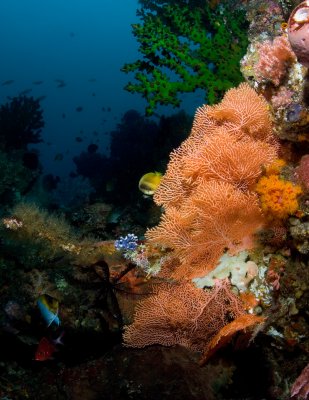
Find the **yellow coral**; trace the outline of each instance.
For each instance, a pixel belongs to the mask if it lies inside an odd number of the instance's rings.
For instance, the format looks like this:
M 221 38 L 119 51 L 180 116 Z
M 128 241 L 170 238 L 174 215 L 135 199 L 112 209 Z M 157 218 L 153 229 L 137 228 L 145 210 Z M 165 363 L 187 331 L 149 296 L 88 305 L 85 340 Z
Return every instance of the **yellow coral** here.
M 298 208 L 298 204 L 297 197 L 302 191 L 300 186 L 291 184 L 292 182 L 282 180 L 276 175 L 271 175 L 262 177 L 257 184 L 256 188 L 256 192 L 260 195 L 260 199 L 261 207 L 265 214 L 272 217 L 280 219 L 284 219 L 288 217 L 288 215 L 292 214 L 296 212 Z

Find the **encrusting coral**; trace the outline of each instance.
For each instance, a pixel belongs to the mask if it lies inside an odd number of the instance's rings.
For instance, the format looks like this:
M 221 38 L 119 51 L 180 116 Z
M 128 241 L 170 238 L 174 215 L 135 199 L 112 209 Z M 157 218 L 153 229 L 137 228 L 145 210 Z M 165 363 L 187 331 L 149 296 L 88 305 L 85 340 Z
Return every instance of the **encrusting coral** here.
M 181 262 L 171 273 L 171 277 L 177 279 L 201 276 L 214 268 L 219 258 L 227 248 L 231 255 L 254 246 L 254 235 L 263 225 L 265 221 L 258 203 L 257 195 L 253 190 L 255 184 L 262 172 L 262 168 L 271 164 L 276 157 L 278 146 L 273 136 L 270 118 L 265 100 L 246 84 L 241 84 L 239 87 L 228 91 L 220 104 L 213 106 L 203 106 L 197 110 L 190 136 L 181 146 L 172 153 L 168 168 L 154 196 L 155 203 L 163 206 L 165 212 L 159 225 L 146 233 L 146 237 L 151 243 L 155 243 L 173 250 L 173 256 Z

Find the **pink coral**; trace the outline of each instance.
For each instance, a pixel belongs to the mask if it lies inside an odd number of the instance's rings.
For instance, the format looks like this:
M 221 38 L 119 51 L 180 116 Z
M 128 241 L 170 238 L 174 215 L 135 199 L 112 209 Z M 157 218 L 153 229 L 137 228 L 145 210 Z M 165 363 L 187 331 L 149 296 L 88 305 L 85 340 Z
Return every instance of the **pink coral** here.
M 283 86 L 281 87 L 280 87 L 276 94 L 272 96 L 271 101 L 272 104 L 275 110 L 276 109 L 283 107 L 286 107 L 291 104 L 293 100 L 292 95 L 293 97 L 293 91 L 287 89 L 287 88 Z
M 271 81 L 275 86 L 279 86 L 286 74 L 288 66 L 291 62 L 296 60 L 295 54 L 293 52 L 288 40 L 285 36 L 279 36 L 274 39 L 273 42 L 267 40 L 257 45 L 259 59 L 257 63 L 254 67 L 256 78 L 259 80 L 263 80 Z
M 301 373 L 294 383 L 291 389 L 291 398 L 295 399 L 304 400 L 308 400 L 309 398 L 309 363 L 302 371 Z
M 301 160 L 299 166 L 295 169 L 296 176 L 300 183 L 303 185 L 304 189 L 308 191 L 309 189 L 309 154 L 306 155 L 301 158 Z

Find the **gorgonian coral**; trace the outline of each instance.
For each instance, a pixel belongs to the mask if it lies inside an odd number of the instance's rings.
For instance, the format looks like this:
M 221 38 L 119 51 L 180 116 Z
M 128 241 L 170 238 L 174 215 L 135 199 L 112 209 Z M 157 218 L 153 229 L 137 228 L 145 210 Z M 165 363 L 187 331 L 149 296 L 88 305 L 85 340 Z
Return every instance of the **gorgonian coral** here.
M 258 204 L 257 194 L 252 191 L 262 172 L 262 168 L 271 164 L 276 157 L 277 146 L 273 137 L 270 119 L 265 100 L 246 84 L 241 84 L 238 88 L 228 91 L 221 103 L 215 106 L 203 106 L 197 110 L 190 136 L 172 154 L 166 173 L 154 195 L 155 202 L 164 207 L 165 212 L 158 226 L 149 230 L 145 236 L 152 242 L 173 249 L 175 255 L 180 261 L 180 265 L 170 275 L 177 279 L 201 276 L 213 269 L 226 248 L 232 255 L 244 249 L 252 248 L 254 234 L 265 223 Z

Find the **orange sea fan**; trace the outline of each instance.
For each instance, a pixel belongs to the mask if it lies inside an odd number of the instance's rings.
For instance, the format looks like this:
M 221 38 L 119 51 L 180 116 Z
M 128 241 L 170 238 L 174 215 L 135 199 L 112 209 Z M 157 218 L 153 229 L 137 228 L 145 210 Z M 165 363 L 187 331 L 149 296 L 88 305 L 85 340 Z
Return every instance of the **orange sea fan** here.
M 268 106 L 266 101 L 262 96 L 257 94 L 247 83 L 242 83 L 237 88 L 233 88 L 227 91 L 222 101 L 218 104 L 211 107 L 206 107 L 205 110 L 207 117 L 213 119 L 215 125 L 220 125 L 224 124 L 231 132 L 235 132 L 239 136 L 239 130 L 243 131 L 243 135 L 248 135 L 257 140 L 270 141 L 273 139 L 270 115 L 268 111 Z M 200 114 L 197 114 L 195 124 L 199 124 L 199 120 L 203 121 Z
M 155 192 L 153 198 L 156 204 L 162 206 L 179 208 L 183 200 L 189 196 L 196 185 L 193 180 L 184 175 L 183 163 L 183 159 L 190 149 L 192 140 L 190 136 L 176 149 L 171 153 L 169 162 L 166 173 L 163 176 L 159 186 Z
M 271 130 L 271 124 L 266 101 L 246 84 L 241 84 L 238 88 L 229 90 L 220 104 L 213 106 L 204 106 L 198 109 L 195 116 L 190 136 L 182 143 L 180 147 L 172 152 L 167 170 L 154 196 L 154 202 L 165 207 L 171 206 L 179 208 L 184 198 L 189 196 L 196 185 L 195 181 L 199 176 L 208 179 L 217 179 L 232 183 L 241 188 L 249 188 L 260 174 L 262 166 L 270 164 L 276 156 L 277 146 Z
M 190 136 L 194 136 L 196 135 L 200 136 L 204 136 L 205 134 L 210 135 L 214 132 L 215 132 L 218 127 L 218 126 L 213 119 L 209 117 L 208 112 L 211 108 L 211 106 L 205 104 L 200 107 L 198 107 L 195 113 L 192 128 L 190 135 Z M 242 135 L 243 134 L 238 135 L 241 137 Z
M 272 163 L 276 156 L 276 149 L 269 144 L 261 141 L 257 141 L 250 138 L 239 140 L 224 129 L 217 127 L 217 132 L 206 139 L 196 140 L 192 140 L 192 144 L 191 148 L 183 158 L 182 162 L 183 166 L 183 175 L 187 178 L 195 179 L 199 177 L 206 180 L 215 179 L 231 183 L 240 188 L 247 188 L 252 186 L 260 175 L 262 171 L 262 166 L 266 166 Z
M 230 342 L 232 338 L 237 332 L 241 331 L 245 331 L 251 329 L 255 326 L 264 322 L 266 318 L 252 314 L 245 314 L 240 316 L 233 321 L 223 327 L 212 339 L 207 345 L 206 349 L 200 361 L 200 365 L 204 365 L 217 350 L 225 345 Z
M 153 243 L 161 245 L 168 248 L 174 249 L 178 249 L 178 253 L 185 251 L 185 249 L 191 245 L 190 232 L 190 228 L 194 215 L 189 216 L 184 215 L 180 210 L 178 210 L 174 207 L 169 207 L 166 211 L 162 216 L 161 220 L 158 226 L 147 230 L 145 235 L 146 239 Z
M 152 242 L 174 249 L 174 256 L 179 258 L 181 262 L 180 266 L 172 272 L 172 277 L 178 279 L 185 278 L 191 278 L 203 275 L 215 267 L 218 260 L 226 248 L 233 254 L 253 246 L 253 234 L 263 225 L 263 219 L 257 202 L 257 198 L 255 194 L 244 193 L 228 183 L 216 181 L 199 181 L 199 184 L 190 197 L 185 200 L 180 210 L 171 209 L 167 210 L 158 226 L 147 231 L 146 238 Z
M 137 305 L 133 324 L 125 327 L 124 338 L 124 345 L 132 347 L 143 347 L 154 344 L 160 344 L 166 346 L 170 346 L 178 344 L 195 351 L 204 351 L 209 341 L 232 319 L 240 317 L 244 312 L 241 301 L 230 289 L 229 281 L 218 281 L 213 289 L 206 291 L 196 288 L 191 282 L 163 283 L 153 289 L 154 293 Z

